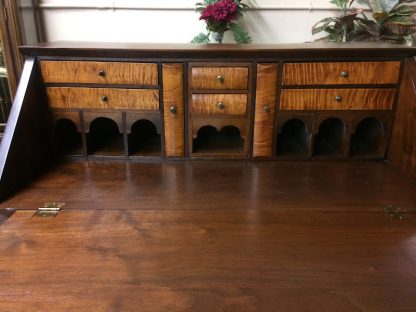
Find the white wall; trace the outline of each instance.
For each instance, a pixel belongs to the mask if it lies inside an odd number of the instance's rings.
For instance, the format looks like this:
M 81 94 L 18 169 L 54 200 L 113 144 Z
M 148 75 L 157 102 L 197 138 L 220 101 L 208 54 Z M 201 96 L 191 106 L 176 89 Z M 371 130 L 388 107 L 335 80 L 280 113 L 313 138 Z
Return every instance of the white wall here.
M 44 22 L 47 41 L 68 40 L 120 42 L 170 42 L 174 43 L 189 42 L 195 35 L 204 30 L 204 23 L 198 20 L 199 15 L 193 11 L 197 0 L 41 0 L 39 6 Z M 253 9 L 248 12 L 244 19 L 244 24 L 251 34 L 254 43 L 280 43 L 303 42 L 312 40 L 311 33 L 311 27 L 320 19 L 337 13 L 333 6 L 329 4 L 329 0 L 245 0 Z M 229 36 L 225 41 L 232 42 Z

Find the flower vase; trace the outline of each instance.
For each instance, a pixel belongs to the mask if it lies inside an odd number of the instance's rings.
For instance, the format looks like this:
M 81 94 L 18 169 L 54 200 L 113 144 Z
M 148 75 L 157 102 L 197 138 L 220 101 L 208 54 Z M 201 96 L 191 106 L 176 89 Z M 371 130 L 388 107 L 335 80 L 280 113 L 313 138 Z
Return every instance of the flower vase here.
M 224 32 L 212 32 L 211 35 L 211 37 L 214 43 L 216 43 L 221 44 L 223 41 L 224 36 Z

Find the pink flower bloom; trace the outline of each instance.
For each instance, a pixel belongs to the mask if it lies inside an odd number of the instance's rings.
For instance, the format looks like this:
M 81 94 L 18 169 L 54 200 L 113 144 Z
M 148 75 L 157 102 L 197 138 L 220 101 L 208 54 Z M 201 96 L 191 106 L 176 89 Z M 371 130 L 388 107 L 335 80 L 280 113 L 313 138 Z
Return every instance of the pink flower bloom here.
M 234 0 L 221 0 L 221 1 L 208 5 L 201 14 L 200 19 L 201 20 L 220 22 L 231 22 L 237 18 L 237 6 Z

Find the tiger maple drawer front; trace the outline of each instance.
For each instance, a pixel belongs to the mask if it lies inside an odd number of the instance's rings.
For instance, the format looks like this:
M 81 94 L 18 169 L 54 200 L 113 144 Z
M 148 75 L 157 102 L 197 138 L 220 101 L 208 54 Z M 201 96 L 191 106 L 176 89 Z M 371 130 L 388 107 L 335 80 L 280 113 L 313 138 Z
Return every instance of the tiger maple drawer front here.
M 143 89 L 130 89 L 108 88 L 86 88 L 64 87 L 48 87 L 47 90 L 48 103 L 51 108 L 62 108 L 107 109 L 124 109 L 147 110 L 159 110 L 159 90 Z
M 191 88 L 195 90 L 233 90 L 246 90 L 248 87 L 248 67 L 192 67 L 191 76 Z
M 400 65 L 400 61 L 392 61 L 390 62 L 320 62 L 298 63 L 288 63 L 284 64 L 283 77 L 283 85 L 307 85 L 348 84 L 397 84 L 399 79 Z
M 285 89 L 287 90 L 282 90 L 280 106 L 281 110 L 391 110 L 393 106 L 395 94 L 395 89 Z
M 158 86 L 158 68 L 157 64 L 151 63 L 108 62 L 71 61 L 40 61 L 43 80 L 46 83 L 86 83 L 109 84 L 128 84 L 154 86 Z
M 245 115 L 247 110 L 247 94 L 192 94 L 192 114 L 204 114 L 227 115 Z

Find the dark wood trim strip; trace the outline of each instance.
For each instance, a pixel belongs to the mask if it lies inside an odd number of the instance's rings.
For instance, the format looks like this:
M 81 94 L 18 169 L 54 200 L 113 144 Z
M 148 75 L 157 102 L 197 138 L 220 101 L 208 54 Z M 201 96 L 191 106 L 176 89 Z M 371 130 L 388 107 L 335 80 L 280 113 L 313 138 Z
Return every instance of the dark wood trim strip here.
M 88 42 L 54 42 L 31 46 L 21 47 L 21 52 L 27 55 L 86 57 L 151 58 L 180 58 L 197 57 L 203 59 L 227 59 L 227 61 L 233 61 L 238 58 L 259 58 L 259 55 L 262 59 L 271 58 L 285 58 L 289 59 L 300 58 L 317 59 L 351 57 L 355 57 L 358 49 L 361 58 L 372 58 L 376 57 L 397 58 L 401 58 L 415 55 L 416 48 L 402 45 L 386 44 L 362 42 L 354 42 L 346 44 L 335 44 L 315 42 L 306 44 L 302 43 L 298 44 L 257 44 L 243 45 L 233 44 L 211 45 L 183 44 L 106 43 Z

